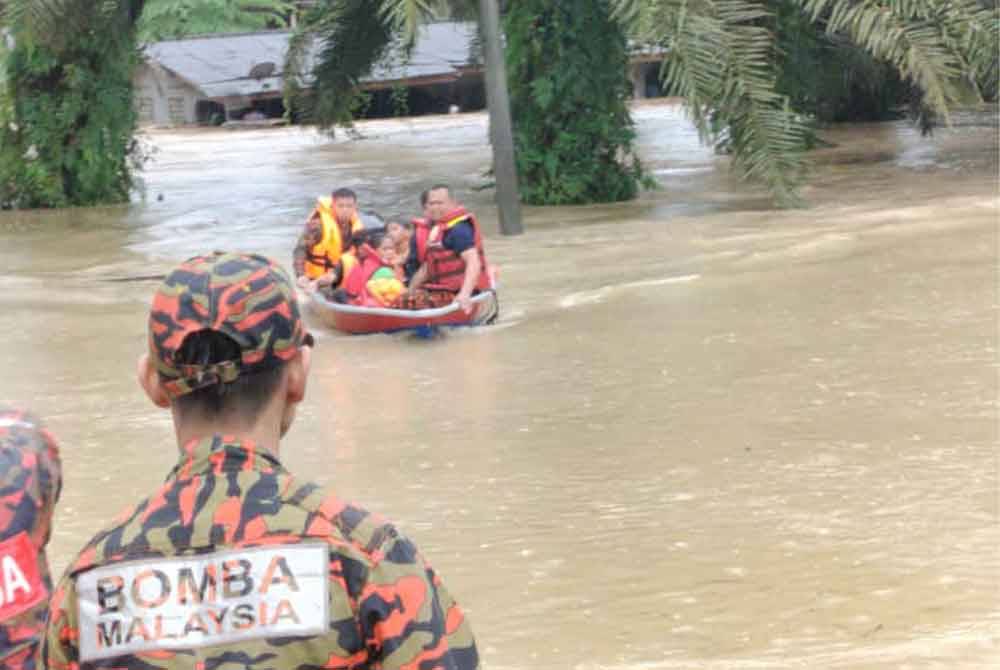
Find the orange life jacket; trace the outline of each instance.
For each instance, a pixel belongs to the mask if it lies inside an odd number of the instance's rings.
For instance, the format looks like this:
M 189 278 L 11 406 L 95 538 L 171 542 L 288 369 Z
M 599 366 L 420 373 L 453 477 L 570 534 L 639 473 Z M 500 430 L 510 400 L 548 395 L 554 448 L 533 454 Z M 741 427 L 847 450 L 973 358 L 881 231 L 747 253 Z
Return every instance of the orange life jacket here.
M 427 267 L 427 277 L 424 287 L 430 290 L 445 290 L 457 293 L 461 290 L 467 265 L 461 256 L 443 245 L 444 237 L 449 230 L 462 223 L 468 222 L 473 227 L 475 247 L 480 259 L 481 269 L 475 286 L 476 290 L 482 291 L 492 287 L 478 222 L 472 214 L 460 207 L 447 215 L 429 231 L 426 246 L 425 259 Z
M 304 268 L 306 276 L 312 279 L 316 279 L 335 267 L 347 250 L 352 249 L 352 240 L 343 241 L 340 227 L 336 220 L 333 209 L 333 201 L 331 197 L 322 197 L 318 199 L 316 208 L 311 216 L 319 215 L 323 232 L 320 242 L 307 251 Z M 364 226 L 355 213 L 350 225 L 352 236 L 363 230 Z

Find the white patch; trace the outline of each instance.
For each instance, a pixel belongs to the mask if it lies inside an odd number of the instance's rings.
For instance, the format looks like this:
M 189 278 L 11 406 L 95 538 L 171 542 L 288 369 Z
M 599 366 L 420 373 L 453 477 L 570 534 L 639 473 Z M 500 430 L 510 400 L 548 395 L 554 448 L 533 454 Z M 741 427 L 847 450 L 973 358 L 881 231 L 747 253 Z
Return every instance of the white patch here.
M 179 558 L 147 560 L 110 565 L 80 574 L 76 583 L 79 606 L 80 661 L 165 649 L 188 649 L 257 638 L 300 636 L 324 633 L 328 626 L 328 555 L 325 545 L 300 544 L 232 550 Z
M 0 428 L 4 428 L 17 427 L 29 429 L 34 429 L 37 427 L 32 424 L 16 418 L 7 416 L 3 417 L 0 417 Z
M 4 556 L 0 562 L 2 569 L 4 589 L 1 605 L 7 602 L 13 602 L 17 600 L 19 591 L 23 592 L 25 597 L 31 597 L 32 590 L 23 572 L 15 560 L 12 556 Z

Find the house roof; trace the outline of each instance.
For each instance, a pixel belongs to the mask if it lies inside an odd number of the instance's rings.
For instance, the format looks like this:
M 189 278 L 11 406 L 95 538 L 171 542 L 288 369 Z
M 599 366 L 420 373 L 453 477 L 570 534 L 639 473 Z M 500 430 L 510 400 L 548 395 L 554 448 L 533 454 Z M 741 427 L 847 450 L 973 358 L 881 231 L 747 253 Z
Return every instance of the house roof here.
M 280 91 L 282 87 L 281 72 L 291 33 L 286 30 L 245 34 L 205 36 L 159 42 L 147 45 L 145 51 L 146 57 L 169 70 L 203 92 L 209 98 L 252 95 L 267 91 Z M 251 69 L 263 63 L 275 63 L 275 74 L 261 79 L 251 76 Z
M 473 63 L 475 57 L 472 51 L 472 45 L 477 31 L 474 23 L 444 22 L 427 24 L 419 28 L 418 36 L 408 60 L 404 59 L 399 48 L 390 51 L 389 55 L 376 64 L 369 75 L 361 80 L 366 83 L 385 82 L 445 75 L 461 76 L 459 70 Z
M 241 97 L 281 91 L 284 62 L 292 34 L 288 31 L 267 31 L 255 33 L 201 36 L 151 43 L 144 48 L 147 57 L 202 91 L 208 98 Z M 471 66 L 479 68 L 478 56 L 474 51 L 476 24 L 472 22 L 441 22 L 421 25 L 413 50 L 407 60 L 398 47 L 391 50 L 361 82 L 369 88 L 384 87 L 398 81 L 459 79 Z M 666 51 L 660 47 L 631 43 L 630 48 L 633 60 L 644 60 L 662 56 Z M 309 58 L 315 58 L 315 47 Z
M 291 36 L 290 31 L 270 31 L 244 34 L 202 36 L 152 43 L 145 47 L 146 56 L 202 91 L 209 98 L 246 96 L 281 90 L 284 61 Z M 429 24 L 420 27 L 417 39 L 409 58 L 404 60 L 399 49 L 395 49 L 373 67 L 372 72 L 361 81 L 376 86 L 382 82 L 441 77 L 459 78 L 462 68 L 470 63 L 472 41 L 476 32 L 475 23 L 446 22 Z

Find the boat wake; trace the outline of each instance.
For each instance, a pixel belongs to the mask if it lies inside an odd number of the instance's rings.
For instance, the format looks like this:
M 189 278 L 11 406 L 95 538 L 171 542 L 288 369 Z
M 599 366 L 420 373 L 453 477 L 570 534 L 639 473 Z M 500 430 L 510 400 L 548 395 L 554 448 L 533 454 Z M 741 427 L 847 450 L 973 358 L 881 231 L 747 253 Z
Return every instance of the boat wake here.
M 625 290 L 691 282 L 701 278 L 701 274 L 684 275 L 642 280 L 618 284 L 608 285 L 595 289 L 572 293 L 562 298 L 559 302 L 560 307 L 568 309 L 586 305 L 601 303 L 614 293 L 620 291 Z

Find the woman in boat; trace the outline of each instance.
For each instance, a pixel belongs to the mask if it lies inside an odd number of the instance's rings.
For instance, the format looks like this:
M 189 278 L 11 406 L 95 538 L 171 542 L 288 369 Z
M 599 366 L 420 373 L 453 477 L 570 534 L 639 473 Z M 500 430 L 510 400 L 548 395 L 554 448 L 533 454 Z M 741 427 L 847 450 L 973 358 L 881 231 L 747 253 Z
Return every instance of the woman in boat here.
M 376 251 L 382 264 L 369 277 L 365 285 L 365 291 L 368 297 L 372 298 L 381 306 L 394 306 L 406 289 L 404 279 L 403 259 L 399 254 L 392 238 L 387 235 L 380 241 Z
M 345 255 L 342 260 L 343 278 L 341 288 L 334 292 L 333 298 L 335 302 L 374 307 L 390 307 L 395 305 L 405 290 L 401 260 L 397 254 L 395 242 L 389 234 L 378 234 L 359 246 L 356 251 Z
M 390 220 L 385 227 L 387 237 L 392 241 L 396 255 L 401 265 L 405 267 L 411 256 L 411 247 L 413 236 L 413 223 L 402 223 L 396 220 Z
M 427 244 L 431 225 L 430 213 L 428 207 L 429 190 L 424 190 L 420 196 L 420 201 L 423 212 L 423 216 L 414 218 L 408 223 L 402 223 L 398 221 L 390 221 L 386 226 L 386 231 L 393 239 L 404 273 L 404 282 L 408 284 L 419 269 L 426 257 Z

